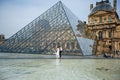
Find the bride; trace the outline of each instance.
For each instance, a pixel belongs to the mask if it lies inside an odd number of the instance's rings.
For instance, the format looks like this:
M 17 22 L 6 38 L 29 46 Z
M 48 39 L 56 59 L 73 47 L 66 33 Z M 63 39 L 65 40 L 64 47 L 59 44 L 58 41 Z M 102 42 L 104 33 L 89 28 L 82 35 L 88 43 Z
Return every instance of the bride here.
M 56 58 L 60 58 L 60 46 L 57 47 Z

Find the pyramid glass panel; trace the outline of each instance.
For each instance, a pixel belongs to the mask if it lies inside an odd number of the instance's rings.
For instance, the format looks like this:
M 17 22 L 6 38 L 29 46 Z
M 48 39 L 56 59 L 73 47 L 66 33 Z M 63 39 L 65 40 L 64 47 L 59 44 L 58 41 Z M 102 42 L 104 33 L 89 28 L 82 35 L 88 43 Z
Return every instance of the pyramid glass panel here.
M 53 6 L 38 17 L 31 22 L 16 33 L 4 42 L 0 47 L 0 51 L 3 52 L 7 52 L 24 53 L 32 53 L 49 54 L 53 54 L 55 52 L 56 48 L 58 45 L 62 46 L 63 50 L 63 54 L 70 55 L 81 55 L 85 54 L 83 53 L 85 49 L 80 48 L 85 44 L 80 43 L 80 39 L 75 35 L 79 34 L 79 33 L 76 26 L 78 21 L 78 19 L 64 4 L 60 1 Z M 81 41 L 84 41 L 84 37 L 83 40 Z M 82 25 L 82 22 L 81 23 Z

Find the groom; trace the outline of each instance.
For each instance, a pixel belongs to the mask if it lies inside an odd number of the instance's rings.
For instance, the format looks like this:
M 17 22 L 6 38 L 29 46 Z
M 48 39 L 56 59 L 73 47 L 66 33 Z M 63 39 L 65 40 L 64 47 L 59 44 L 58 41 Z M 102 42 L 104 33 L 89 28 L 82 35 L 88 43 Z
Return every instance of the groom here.
M 59 50 L 60 57 L 61 59 L 62 53 L 62 47 L 60 47 L 60 52 Z

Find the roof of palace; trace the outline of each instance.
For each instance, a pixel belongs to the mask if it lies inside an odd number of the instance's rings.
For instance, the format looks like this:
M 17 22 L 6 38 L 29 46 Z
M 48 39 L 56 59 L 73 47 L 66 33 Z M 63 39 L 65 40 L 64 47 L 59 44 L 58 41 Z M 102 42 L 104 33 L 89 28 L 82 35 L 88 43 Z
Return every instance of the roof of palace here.
M 103 1 L 99 2 L 96 2 L 96 6 L 92 9 L 90 14 L 92 14 L 96 13 L 96 12 L 101 10 L 105 11 L 109 11 L 112 12 L 113 11 L 113 7 L 111 5 L 109 1 Z

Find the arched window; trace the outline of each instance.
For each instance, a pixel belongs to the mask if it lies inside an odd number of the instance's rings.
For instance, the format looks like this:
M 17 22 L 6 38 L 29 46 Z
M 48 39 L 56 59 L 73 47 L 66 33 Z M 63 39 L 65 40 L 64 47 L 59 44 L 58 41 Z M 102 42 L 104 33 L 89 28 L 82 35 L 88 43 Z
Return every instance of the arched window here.
M 99 31 L 98 35 L 100 36 L 98 36 L 100 40 L 101 39 L 103 38 L 103 34 L 102 31 Z

